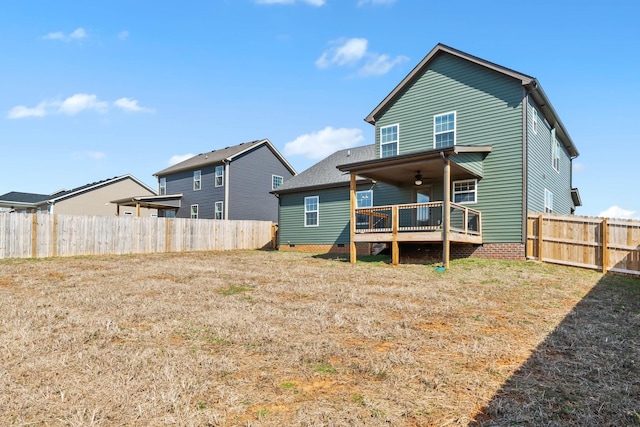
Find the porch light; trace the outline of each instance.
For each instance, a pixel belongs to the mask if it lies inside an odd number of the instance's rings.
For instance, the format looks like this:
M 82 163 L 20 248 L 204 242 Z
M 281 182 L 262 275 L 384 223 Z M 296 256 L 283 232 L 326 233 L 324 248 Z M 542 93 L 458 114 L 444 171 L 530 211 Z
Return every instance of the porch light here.
M 414 184 L 417 186 L 418 186 L 422 185 L 423 181 L 422 180 L 422 176 L 418 170 L 417 176 L 416 174 L 415 176 L 415 180 Z

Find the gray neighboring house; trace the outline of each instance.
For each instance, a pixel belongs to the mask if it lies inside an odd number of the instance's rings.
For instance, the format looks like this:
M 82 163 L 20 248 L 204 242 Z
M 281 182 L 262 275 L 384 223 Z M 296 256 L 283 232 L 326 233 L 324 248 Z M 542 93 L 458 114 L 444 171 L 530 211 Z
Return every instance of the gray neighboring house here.
M 132 193 L 148 196 L 155 196 L 156 194 L 153 190 L 130 174 L 126 174 L 77 187 L 70 190 L 62 190 L 49 194 L 30 193 L 13 191 L 0 196 L 0 207 L 13 212 L 24 213 L 37 213 L 87 215 L 114 215 L 118 213 L 118 205 L 112 202 L 115 198 L 120 198 Z M 157 213 L 155 209 L 140 209 L 138 213 L 131 209 L 123 209 L 120 213 L 143 216 L 153 216 Z
M 180 206 L 176 209 L 159 209 L 158 216 L 165 217 L 242 220 L 261 220 L 278 222 L 278 199 L 270 193 L 296 174 L 295 170 L 278 151 L 268 139 L 261 139 L 203 153 L 153 174 L 158 178 L 159 195 L 180 195 Z

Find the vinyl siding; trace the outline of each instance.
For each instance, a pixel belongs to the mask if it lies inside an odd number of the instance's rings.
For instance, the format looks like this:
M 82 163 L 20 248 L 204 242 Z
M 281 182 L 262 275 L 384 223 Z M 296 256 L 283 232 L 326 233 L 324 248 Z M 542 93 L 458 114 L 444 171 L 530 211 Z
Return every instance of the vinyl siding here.
M 281 194 L 280 199 L 280 219 L 279 236 L 280 244 L 349 244 L 349 212 L 350 206 L 348 185 L 340 187 L 315 191 L 311 190 L 293 194 Z M 384 184 L 378 183 L 374 185 L 358 185 L 357 191 L 373 189 L 373 200 L 375 206 L 413 202 L 413 188 L 398 188 Z M 304 198 L 309 196 L 319 196 L 319 225 L 315 227 L 304 227 Z
M 198 204 L 199 218 L 204 219 L 214 219 L 214 207 L 215 201 L 224 201 L 224 186 L 219 187 L 215 187 L 215 164 L 197 169 L 201 171 L 201 189 L 197 191 L 193 191 L 193 171 L 185 171 L 166 176 L 167 190 L 167 194 L 173 194 L 182 193 L 181 206 L 176 213 L 176 217 L 181 218 L 190 218 L 190 205 Z
M 553 193 L 553 209 L 555 213 L 570 214 L 573 204 L 571 197 L 571 158 L 561 143 L 560 163 L 559 172 L 553 168 L 552 157 L 552 133 L 550 125 L 542 118 L 542 114 L 538 110 L 538 120 L 537 133 L 533 133 L 533 109 L 537 108 L 533 100 L 529 98 L 528 107 L 527 141 L 528 139 L 527 152 L 528 163 L 527 180 L 528 184 L 527 193 L 527 210 L 534 212 L 544 212 L 544 192 L 545 188 Z
M 278 201 L 276 196 L 270 193 L 272 189 L 272 175 L 282 176 L 284 181 L 292 177 L 291 173 L 265 144 L 251 151 L 233 159 L 229 167 L 229 204 L 228 208 L 229 219 L 238 220 L 266 220 L 278 223 Z
M 478 183 L 478 202 L 468 206 L 483 211 L 483 238 L 485 242 L 522 242 L 522 231 L 523 190 L 522 171 L 523 166 L 522 115 L 522 104 L 523 94 L 521 82 L 493 71 L 448 54 L 441 54 L 432 61 L 430 65 L 380 116 L 376 124 L 376 153 L 379 153 L 379 128 L 390 124 L 399 123 L 399 153 L 404 154 L 434 148 L 433 125 L 433 115 L 456 111 L 456 145 L 479 146 L 491 145 L 494 149 L 483 162 L 483 177 Z M 433 200 L 442 200 L 441 184 L 433 186 Z M 478 169 L 478 165 L 472 163 L 470 167 Z M 464 156 L 460 161 L 469 161 Z

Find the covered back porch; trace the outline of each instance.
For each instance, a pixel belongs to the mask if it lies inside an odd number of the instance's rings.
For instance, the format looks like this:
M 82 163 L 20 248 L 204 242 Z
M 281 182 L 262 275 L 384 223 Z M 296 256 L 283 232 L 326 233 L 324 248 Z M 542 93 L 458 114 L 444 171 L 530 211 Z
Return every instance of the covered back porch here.
M 454 180 L 482 177 L 482 162 L 492 147 L 468 147 L 454 146 L 440 149 L 407 154 L 338 166 L 339 171 L 350 172 L 350 262 L 356 263 L 356 243 L 376 243 L 383 242 L 391 244 L 392 263 L 396 266 L 399 262 L 399 242 L 424 243 L 442 242 L 443 266 L 449 268 L 450 242 L 474 244 L 482 244 L 482 213 L 465 205 L 451 201 L 451 185 Z M 409 203 L 383 206 L 357 207 L 356 194 L 356 176 L 364 177 L 376 182 L 382 182 L 398 187 L 414 187 L 417 193 L 423 185 L 442 183 L 442 200 L 423 203 Z

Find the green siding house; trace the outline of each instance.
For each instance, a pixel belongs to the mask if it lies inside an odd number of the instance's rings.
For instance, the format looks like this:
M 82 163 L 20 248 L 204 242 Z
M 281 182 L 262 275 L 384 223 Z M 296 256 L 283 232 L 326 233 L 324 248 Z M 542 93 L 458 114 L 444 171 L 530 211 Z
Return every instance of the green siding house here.
M 442 245 L 443 257 L 448 263 L 449 251 L 455 256 L 473 256 L 521 259 L 526 257 L 527 211 L 572 214 L 580 202 L 578 191 L 572 187 L 572 160 L 578 156 L 578 151 L 538 81 L 532 77 L 443 45 L 439 43 L 364 120 L 375 126 L 375 144 L 338 152 L 288 181 L 276 191 L 280 199 L 279 236 L 281 249 L 340 252 L 367 253 L 374 242 L 391 244 L 395 263 L 403 243 Z

